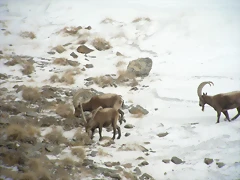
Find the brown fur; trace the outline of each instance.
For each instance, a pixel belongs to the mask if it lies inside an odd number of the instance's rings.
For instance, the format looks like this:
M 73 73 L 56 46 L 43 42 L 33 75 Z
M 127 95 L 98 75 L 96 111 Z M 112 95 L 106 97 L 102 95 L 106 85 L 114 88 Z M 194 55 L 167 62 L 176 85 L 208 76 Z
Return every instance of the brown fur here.
M 231 91 L 233 92 L 223 93 L 217 94 L 213 96 L 207 95 L 207 93 L 203 93 L 199 98 L 199 105 L 202 106 L 202 111 L 204 111 L 204 105 L 207 104 L 214 108 L 217 113 L 217 122 L 215 123 L 219 123 L 219 118 L 220 120 L 221 113 L 223 113 L 228 121 L 234 120 L 237 119 L 240 114 L 240 91 Z M 237 108 L 238 114 L 235 116 L 230 120 L 228 113 L 228 110 L 233 109 Z
M 121 114 L 120 123 L 121 125 L 123 120 L 124 112 L 120 109 L 124 103 L 120 95 L 114 94 L 107 93 L 109 94 L 97 95 L 92 97 L 88 102 L 82 103 L 83 112 L 84 111 L 92 111 L 95 109 L 96 109 L 101 106 L 104 108 L 113 108 L 117 109 L 120 114 Z M 81 113 L 80 102 L 79 104 L 76 108 L 75 106 L 75 114 L 73 114 L 77 117 L 79 117 Z
M 113 129 L 113 136 L 112 138 L 114 141 L 116 133 L 116 128 L 118 131 L 118 135 L 117 139 L 120 139 L 121 135 L 121 130 L 119 126 L 117 124 L 119 117 L 119 113 L 117 109 L 113 108 L 104 108 L 104 110 L 101 106 L 92 112 L 92 117 L 87 123 L 85 128 L 87 133 L 90 134 L 90 130 L 92 132 L 91 137 L 92 140 L 93 138 L 94 132 L 97 127 L 99 130 L 99 137 L 100 135 L 99 141 L 103 140 L 102 139 L 102 127 L 107 127 L 110 125 L 112 125 Z

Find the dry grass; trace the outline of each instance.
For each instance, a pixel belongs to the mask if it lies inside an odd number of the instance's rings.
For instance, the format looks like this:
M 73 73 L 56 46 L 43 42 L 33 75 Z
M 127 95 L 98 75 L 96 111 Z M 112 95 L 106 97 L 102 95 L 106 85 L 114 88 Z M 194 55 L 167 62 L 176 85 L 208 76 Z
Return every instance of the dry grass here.
M 59 77 L 55 74 L 50 77 L 50 82 L 54 83 L 59 82 L 60 82 L 60 81 Z
M 135 180 L 136 178 L 136 176 L 131 172 L 123 171 L 123 175 L 126 179 L 131 180 Z
M 10 169 L 4 168 L 0 168 L 0 173 L 1 175 L 6 177 L 6 179 L 10 178 L 13 179 L 17 179 L 18 175 L 18 172 L 17 171 L 13 171 Z
M 39 100 L 41 96 L 41 94 L 38 89 L 39 88 L 34 87 L 36 88 L 32 87 L 25 87 L 24 89 L 23 87 L 22 95 L 23 99 L 27 101 L 35 102 Z
M 73 137 L 74 141 L 75 141 L 74 145 L 76 146 L 80 146 L 83 145 L 88 144 L 91 140 L 87 133 L 82 132 L 82 130 L 80 127 L 75 133 Z
M 106 18 L 100 22 L 104 24 L 113 23 L 114 21 L 114 20 L 110 18 Z
M 66 168 L 70 168 L 73 167 L 76 163 L 74 160 L 68 157 L 65 158 L 61 160 L 60 159 L 60 163 Z
M 62 117 L 66 117 L 65 118 L 73 116 L 73 109 L 72 109 L 70 104 L 59 104 L 56 109 L 56 113 Z
M 62 77 L 61 76 L 60 82 L 62 82 L 68 84 L 74 84 L 75 82 L 74 75 L 81 74 L 81 69 L 79 68 L 72 68 L 74 69 L 70 69 L 66 70 Z
M 118 84 L 122 84 L 133 87 L 137 85 L 138 85 L 138 80 L 137 82 L 136 77 L 135 75 L 124 70 L 118 70 L 118 77 L 116 81 Z
M 99 87 L 108 86 L 110 85 L 111 87 L 114 82 L 114 79 L 110 76 L 97 76 L 99 77 L 94 77 L 93 80 L 93 82 L 99 86 Z
M 38 180 L 38 179 L 35 173 L 33 172 L 29 172 L 31 171 L 23 173 L 19 176 L 19 180 Z
M 61 145 L 59 144 L 64 144 L 68 141 L 67 140 L 63 135 L 62 131 L 58 129 L 53 129 L 51 132 L 45 135 L 45 138 L 51 143 Z
M 4 34 L 6 36 L 10 35 L 12 33 L 9 31 L 5 31 Z
M 26 38 L 35 39 L 36 37 L 36 36 L 33 32 L 25 31 L 23 32 L 21 32 L 20 35 L 21 37 Z
M 10 151 L 7 149 L 6 151 L 8 152 L 1 152 L 0 161 L 0 162 L 4 162 L 2 163 L 8 166 L 13 166 L 19 164 L 23 164 L 25 163 L 25 159 L 24 161 L 22 154 L 21 156 L 20 152 L 14 151 Z
M 77 44 L 84 44 L 89 40 L 85 39 L 80 39 L 82 40 L 79 40 Z M 73 47 L 74 49 L 76 48 L 74 47 Z
M 58 33 L 62 32 L 70 35 L 76 35 L 81 28 L 82 30 L 82 27 L 81 26 L 75 27 L 77 26 L 72 26 L 68 27 L 64 27 L 62 30 L 58 31 Z
M 111 48 L 111 46 L 109 42 L 102 38 L 95 38 L 92 43 L 92 44 L 96 49 L 100 51 L 107 50 Z
M 22 73 L 25 75 L 28 75 L 35 71 L 35 69 L 32 63 L 28 62 L 27 62 L 24 64 L 23 65 Z
M 83 161 L 86 156 L 85 155 L 85 150 L 82 148 L 72 148 L 71 151 L 72 154 L 76 156 L 81 160 Z
M 11 57 L 9 56 L 9 59 L 8 59 L 9 61 L 8 62 L 4 63 L 5 65 L 7 65 L 7 66 L 15 66 L 16 64 L 22 64 L 22 61 L 20 57 L 14 57 L 11 59 Z M 11 60 L 10 59 L 11 59 Z
M 120 61 L 117 62 L 116 67 L 120 67 L 121 66 L 126 65 L 126 62 L 120 60 Z
M 112 156 L 110 154 L 106 152 L 101 148 L 99 148 L 98 151 L 98 155 L 101 156 Z
M 150 18 L 146 17 L 140 17 L 136 18 L 131 22 L 136 23 L 142 21 L 146 21 L 150 22 L 152 20 Z
M 55 60 L 54 58 L 53 64 L 61 65 L 64 66 L 68 65 L 68 62 L 66 58 L 56 58 Z
M 34 172 L 38 172 L 42 170 L 44 165 L 43 163 L 44 163 L 41 159 L 37 158 L 33 158 L 29 160 L 27 164 L 28 164 L 29 168 L 30 166 L 32 171 L 33 169 Z
M 23 125 L 15 124 L 11 124 L 7 127 L 6 132 L 6 133 L 8 140 L 16 140 L 24 142 L 28 142 L 28 141 L 33 139 L 35 137 L 40 135 L 40 133 L 39 129 L 33 126 L 28 124 L 24 126 Z

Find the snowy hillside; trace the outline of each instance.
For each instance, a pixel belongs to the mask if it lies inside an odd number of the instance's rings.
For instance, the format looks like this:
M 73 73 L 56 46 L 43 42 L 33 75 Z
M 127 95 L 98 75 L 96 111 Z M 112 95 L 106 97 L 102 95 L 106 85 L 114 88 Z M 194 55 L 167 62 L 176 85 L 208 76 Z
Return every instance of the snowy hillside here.
M 7 179 L 24 178 L 27 173 L 31 174 L 31 179 L 38 178 L 42 168 L 49 170 L 47 179 L 62 179 L 57 175 L 71 179 L 115 179 L 111 175 L 89 168 L 92 164 L 88 166 L 71 164 L 85 160 L 93 160 L 95 166 L 116 170 L 117 179 L 122 179 L 189 180 L 236 180 L 240 179 L 240 117 L 234 121 L 230 122 L 224 120 L 225 116 L 221 114 L 220 123 L 216 124 L 217 114 L 213 108 L 206 104 L 204 113 L 199 106 L 197 91 L 198 85 L 204 81 L 212 81 L 214 86 L 205 85 L 203 91 L 211 95 L 231 91 L 240 90 L 240 1 L 236 0 L 147 0 L 127 0 L 117 1 L 105 0 L 101 1 L 93 0 L 38 0 L 0 0 L 0 7 L 0 119 L 0 152 L 3 156 L 0 160 L 0 178 Z M 112 135 L 112 131 L 107 132 L 104 128 L 102 133 L 105 139 L 99 143 L 99 135 L 96 131 L 93 143 L 81 145 L 85 152 L 86 158 L 78 157 L 72 152 L 72 148 L 80 147 L 72 144 L 77 131 L 85 132 L 79 123 L 79 119 L 72 116 L 72 104 L 73 95 L 79 88 L 94 89 L 99 92 L 121 94 L 127 106 L 132 106 L 140 105 L 149 112 L 145 115 L 136 116 L 130 113 L 128 109 L 124 109 L 126 123 L 120 125 L 122 133 L 121 139 L 115 139 L 113 145 L 109 139 Z M 113 79 L 124 74 L 130 61 L 140 58 L 151 58 L 152 66 L 149 76 L 133 78 L 131 83 L 119 84 L 115 87 L 101 81 L 100 77 L 107 77 L 111 74 Z M 44 146 L 46 150 L 37 150 L 41 155 L 32 156 L 26 155 L 30 160 L 22 164 L 13 161 L 6 153 L 21 154 L 26 146 L 32 149 Z M 48 150 L 45 146 L 51 146 L 47 139 L 47 133 L 59 129 L 67 140 L 54 146 L 57 150 Z M 28 123 L 38 128 L 40 133 L 27 134 L 38 138 L 31 148 L 22 138 Z M 98 50 L 94 43 L 98 40 L 104 41 L 110 46 L 102 50 Z M 37 168 L 30 162 L 31 158 L 39 159 L 44 162 L 49 162 Z M 60 103 L 65 104 L 68 110 L 66 117 L 61 117 L 61 110 L 57 110 Z M 60 168 L 61 160 L 68 157 L 72 168 Z M 28 91 L 24 96 L 24 89 L 21 85 L 28 87 L 36 87 L 31 98 Z M 77 50 L 80 45 L 89 48 L 91 52 L 87 53 L 81 53 Z M 180 158 L 183 162 L 179 164 L 171 161 L 174 156 Z M 22 125 L 21 130 L 8 127 L 16 123 Z M 237 114 L 237 109 L 228 111 L 231 118 Z M 43 93 L 44 88 L 53 91 L 51 95 Z M 204 162 L 205 157 L 214 161 L 208 165 Z M 127 123 L 133 128 L 124 128 Z M 45 117 L 47 126 L 42 124 Z M 162 138 L 159 133 L 167 133 Z M 87 81 L 90 76 L 95 80 Z M 12 148 L 12 143 L 18 144 Z

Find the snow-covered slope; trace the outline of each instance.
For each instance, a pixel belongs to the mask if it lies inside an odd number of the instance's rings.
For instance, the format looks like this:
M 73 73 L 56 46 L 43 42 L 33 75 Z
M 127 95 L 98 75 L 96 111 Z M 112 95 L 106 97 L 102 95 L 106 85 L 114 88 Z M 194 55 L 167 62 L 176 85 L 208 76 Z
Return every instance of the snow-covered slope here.
M 95 66 L 75 78 L 75 83 L 70 87 L 76 89 L 83 86 L 85 77 L 117 73 L 116 63 L 120 60 L 115 54 L 119 51 L 126 56 L 120 59 L 126 63 L 122 68 L 126 67 L 129 61 L 142 57 L 150 57 L 153 61 L 153 66 L 149 75 L 139 85 L 146 85 L 150 87 L 131 92 L 128 87 L 110 87 L 102 89 L 94 85 L 90 86 L 104 92 L 114 92 L 122 95 L 125 101 L 140 105 L 148 110 L 149 114 L 140 118 L 133 118 L 129 112 L 125 111 L 127 123 L 134 124 L 134 128 L 129 130 L 122 127 L 123 137 L 119 140 L 115 140 L 115 146 L 119 147 L 123 144 L 140 144 L 154 152 L 146 157 L 143 152 L 119 151 L 113 148 L 103 148 L 113 156 L 101 158 L 95 157 L 94 160 L 100 163 L 107 161 L 118 161 L 122 164 L 131 162 L 135 167 L 140 162 L 135 159 L 142 155 L 150 165 L 141 167 L 142 172 L 148 173 L 157 180 L 168 179 L 174 180 L 181 179 L 188 179 L 235 180 L 240 178 L 240 119 L 230 122 L 224 121 L 222 116 L 219 124 L 215 124 L 216 120 L 216 112 L 207 105 L 203 113 L 198 104 L 197 87 L 201 81 L 214 81 L 214 87 L 207 86 L 203 89 L 210 94 L 240 90 L 240 20 L 240 0 L 214 0 L 210 1 L 202 0 L 173 0 L 169 1 L 163 0 L 126 0 L 118 1 L 104 0 L 100 1 L 94 0 L 72 0 L 68 1 L 58 0 L 26 0 L 22 1 L 6 0 L 0 0 L 0 27 L 7 30 L 0 30 L 0 50 L 7 54 L 27 55 L 39 58 L 64 57 L 70 59 L 72 50 L 66 51 L 61 54 L 49 55 L 48 53 L 54 46 L 72 43 L 74 48 L 78 48 L 76 36 L 64 36 L 56 32 L 68 26 L 92 26 L 90 40 L 99 36 L 105 38 L 112 44 L 113 48 L 106 51 L 94 51 L 90 54 L 97 57 L 89 61 Z M 38 86 L 51 83 L 45 80 L 52 74 L 48 70 L 55 65 L 50 64 L 45 70 L 44 76 L 40 69 L 32 77 L 36 82 L 28 82 L 27 77 L 23 77 L 25 83 Z M 5 60 L 0 62 L 1 73 L 21 75 L 20 71 L 14 65 L 15 71 L 4 65 Z M 185 163 L 177 165 L 173 163 L 164 164 L 161 159 L 170 159 L 174 156 L 181 158 Z M 36 39 L 25 39 L 19 36 L 20 31 L 33 31 L 36 35 Z M 218 168 L 215 162 L 210 165 L 203 163 L 206 157 L 226 163 L 222 168 Z M 151 21 L 142 21 L 135 23 L 131 22 L 137 17 L 148 17 Z M 12 88 L 15 83 L 10 81 L 0 86 Z M 170 134 L 161 138 L 156 135 L 166 131 Z M 106 17 L 114 20 L 109 23 L 101 23 Z M 229 113 L 232 118 L 238 111 L 230 109 Z M 79 54 L 79 63 L 83 63 L 84 55 Z M 55 86 L 66 87 L 65 85 L 56 83 Z M 105 130 L 102 134 L 112 136 Z M 127 137 L 123 136 L 127 132 L 132 134 Z M 98 142 L 98 134 L 94 138 Z M 143 142 L 150 142 L 148 145 Z M 7 36 L 6 31 L 10 32 Z M 199 123 L 194 125 L 190 123 Z

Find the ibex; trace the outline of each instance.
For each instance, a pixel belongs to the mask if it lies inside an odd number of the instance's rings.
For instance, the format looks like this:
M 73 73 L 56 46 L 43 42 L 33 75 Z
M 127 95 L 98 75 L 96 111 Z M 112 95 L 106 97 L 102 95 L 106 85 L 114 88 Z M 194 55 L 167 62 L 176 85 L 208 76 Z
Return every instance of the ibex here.
M 100 106 L 98 108 L 92 111 L 92 117 L 90 117 L 87 121 L 82 110 L 84 121 L 85 119 L 85 128 L 86 132 L 90 135 L 90 130 L 91 132 L 91 139 L 93 139 L 94 132 L 97 127 L 99 130 L 99 137 L 100 135 L 99 141 L 103 140 L 102 139 L 102 129 L 103 127 L 107 127 L 110 125 L 112 125 L 113 129 L 113 135 L 112 139 L 115 140 L 116 130 L 118 130 L 118 135 L 117 139 L 120 139 L 121 135 L 121 130 L 119 126 L 117 124 L 119 117 L 119 113 L 117 109 L 113 108 L 104 108 Z M 81 109 L 81 104 L 80 107 Z
M 122 99 L 121 95 L 114 94 L 108 93 L 107 94 L 97 95 L 92 97 L 89 101 L 82 103 L 83 112 L 84 111 L 92 111 L 101 106 L 104 108 L 113 108 L 117 109 L 121 116 L 120 120 L 120 124 L 122 124 L 122 121 L 126 122 L 124 119 L 124 113 L 121 109 L 124 103 L 123 99 Z M 73 103 L 75 108 L 75 113 L 74 115 L 78 118 L 81 112 L 80 107 L 80 103 L 76 104 L 77 103 Z M 74 101 L 76 101 L 75 99 Z
M 215 123 L 219 123 L 219 121 L 221 113 L 223 113 L 226 117 L 226 118 L 229 122 L 230 120 L 228 113 L 228 110 L 232 109 L 237 108 L 238 114 L 231 119 L 232 120 L 233 120 L 237 119 L 240 114 L 240 91 L 234 91 L 226 93 L 223 93 L 217 94 L 213 96 L 207 95 L 207 93 L 203 93 L 202 95 L 202 90 L 205 85 L 208 84 L 211 86 L 212 85 L 214 85 L 213 82 L 209 81 L 204 81 L 206 82 L 202 82 L 198 87 L 197 91 L 199 98 L 199 106 L 203 107 L 202 108 L 202 111 L 204 111 L 204 105 L 207 104 L 214 108 L 217 113 L 217 122 Z

